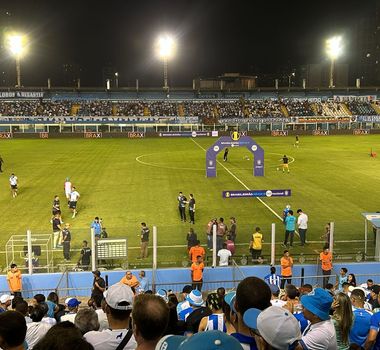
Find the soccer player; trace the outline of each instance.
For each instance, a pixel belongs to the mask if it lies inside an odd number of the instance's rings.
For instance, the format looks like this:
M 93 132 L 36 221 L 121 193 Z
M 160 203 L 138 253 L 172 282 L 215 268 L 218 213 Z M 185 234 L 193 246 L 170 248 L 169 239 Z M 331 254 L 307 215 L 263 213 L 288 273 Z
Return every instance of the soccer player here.
M 61 214 L 60 205 L 60 200 L 58 195 L 55 195 L 54 198 L 52 208 L 52 213 L 53 217 L 57 214 Z
M 285 170 L 286 169 L 288 173 L 290 172 L 289 167 L 289 160 L 287 156 L 285 154 L 282 159 L 283 164 L 282 165 L 282 170 L 284 174 Z
M 295 142 L 294 147 L 300 148 L 299 147 L 299 137 L 297 134 L 295 137 Z
M 2 167 L 2 166 L 4 162 L 1 156 L 0 157 L 0 172 L 3 172 Z
M 224 159 L 225 163 L 228 159 L 228 154 L 229 150 L 227 146 L 224 151 L 223 161 Z
M 72 187 L 72 191 L 70 194 L 69 208 L 71 209 L 72 213 L 73 213 L 72 218 L 76 218 L 75 217 L 77 213 L 77 202 L 80 196 L 81 195 L 77 192 L 75 187 Z
M 71 184 L 70 180 L 68 176 L 65 181 L 64 186 L 65 195 L 66 197 L 68 202 L 67 202 L 69 206 L 70 199 L 70 195 L 72 191 L 72 182 Z
M 56 213 L 54 216 L 53 220 L 52 218 L 53 239 L 53 249 L 57 249 L 60 244 L 61 238 L 61 231 L 63 230 L 62 225 L 62 221 L 60 215 L 60 213 Z
M 181 221 L 186 222 L 186 211 L 185 211 L 187 199 L 186 198 L 181 191 L 179 194 L 177 198 L 178 203 L 178 207 L 180 215 L 180 217 Z
M 18 187 L 18 177 L 13 173 L 12 173 L 9 179 L 11 190 L 12 196 L 14 199 L 17 195 Z

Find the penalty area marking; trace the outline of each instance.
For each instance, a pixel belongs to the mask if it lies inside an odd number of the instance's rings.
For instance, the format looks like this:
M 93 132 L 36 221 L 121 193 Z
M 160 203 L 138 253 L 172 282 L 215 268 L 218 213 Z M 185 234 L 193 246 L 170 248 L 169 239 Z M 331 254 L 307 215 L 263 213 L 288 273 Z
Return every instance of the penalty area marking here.
M 251 189 L 241 180 L 233 173 L 219 161 L 217 159 L 217 163 L 223 167 L 227 172 L 245 188 L 249 191 L 251 191 Z M 283 218 L 279 215 L 268 205 L 260 198 L 258 197 L 254 197 L 260 202 L 270 211 L 281 221 L 283 221 Z M 190 139 L 200 148 L 204 151 L 206 152 L 206 149 L 204 148 L 192 138 Z

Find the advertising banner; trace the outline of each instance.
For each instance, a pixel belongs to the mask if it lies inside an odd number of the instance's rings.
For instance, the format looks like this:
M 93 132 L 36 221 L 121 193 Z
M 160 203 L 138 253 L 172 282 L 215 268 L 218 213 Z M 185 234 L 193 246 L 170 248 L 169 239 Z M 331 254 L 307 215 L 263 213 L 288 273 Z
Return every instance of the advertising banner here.
M 246 190 L 238 191 L 240 190 L 227 191 L 223 191 L 222 193 L 222 197 L 225 198 L 236 198 L 257 197 L 287 197 L 291 196 L 291 190 L 289 189 L 274 189 L 272 190 Z

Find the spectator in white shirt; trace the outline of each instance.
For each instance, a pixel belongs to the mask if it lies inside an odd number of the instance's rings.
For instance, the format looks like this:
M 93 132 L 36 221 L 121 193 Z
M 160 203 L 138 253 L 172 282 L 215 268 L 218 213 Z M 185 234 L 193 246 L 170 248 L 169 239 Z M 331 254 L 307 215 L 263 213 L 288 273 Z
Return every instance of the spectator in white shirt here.
M 321 288 L 316 288 L 314 291 L 301 297 L 301 304 L 302 302 L 304 317 L 311 322 L 310 323 L 303 332 L 302 336 L 301 345 L 296 346 L 296 350 L 308 349 L 309 350 L 336 350 L 337 346 L 336 335 L 334 326 L 330 318 L 329 314 L 333 299 L 329 292 Z
M 223 243 L 223 248 L 219 250 L 217 254 L 219 258 L 219 266 L 228 266 L 229 264 L 229 259 L 232 255 L 231 251 L 227 249 L 227 244 L 225 243 Z
M 75 318 L 77 314 L 79 306 L 81 303 L 78 299 L 74 298 L 70 298 L 72 299 L 68 300 L 67 304 L 69 312 L 61 317 L 61 322 L 68 321 L 74 323 Z
M 37 342 L 44 337 L 47 332 L 53 325 L 43 322 L 41 322 L 43 318 L 47 313 L 48 309 L 47 305 L 45 303 L 41 303 L 34 306 L 32 312 L 30 313 L 30 317 L 32 320 L 32 322 L 27 324 L 27 331 L 25 340 L 28 345 L 28 349 L 32 349 Z
M 297 212 L 298 216 L 299 214 L 297 221 L 300 238 L 301 242 L 301 246 L 304 246 L 306 241 L 306 233 L 308 226 L 308 216 L 301 210 L 303 209 L 298 209 Z
M 124 348 L 125 350 L 130 349 L 136 349 L 137 344 L 130 328 L 130 318 L 134 296 L 131 288 L 123 283 L 119 283 L 111 286 L 108 290 L 103 293 L 105 298 L 106 305 L 105 310 L 108 320 L 110 328 L 101 332 L 97 331 L 90 331 L 84 335 L 84 339 L 91 344 L 92 344 L 95 350 L 112 350 L 116 349 L 123 339 L 130 336 L 130 338 Z

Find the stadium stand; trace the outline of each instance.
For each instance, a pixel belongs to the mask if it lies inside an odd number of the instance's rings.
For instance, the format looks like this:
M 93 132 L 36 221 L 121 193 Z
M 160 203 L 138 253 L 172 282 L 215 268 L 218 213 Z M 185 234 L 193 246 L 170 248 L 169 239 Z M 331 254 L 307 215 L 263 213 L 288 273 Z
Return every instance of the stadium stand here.
M 240 281 L 236 290 L 226 291 L 222 284 L 216 291 L 202 293 L 186 285 L 179 294 L 161 289 L 155 294 L 152 290 L 143 291 L 121 282 L 111 285 L 102 296 L 103 310 L 96 306 L 91 299 L 87 302 L 71 297 L 64 300 L 46 301 L 44 294 L 37 294 L 28 302 L 19 296 L 13 300 L 9 294 L 0 296 L 0 336 L 2 348 L 8 349 L 6 342 L 23 345 L 30 349 L 58 348 L 58 340 L 66 345 L 62 349 L 73 347 L 77 349 L 137 349 L 141 344 L 149 342 L 152 349 L 204 349 L 208 341 L 225 349 L 267 349 L 259 345 L 265 343 L 276 349 L 301 349 L 305 347 L 312 349 L 374 348 L 378 341 L 378 309 L 372 309 L 372 305 L 378 306 L 380 286 L 374 285 L 370 288 L 366 285 L 346 290 L 342 284 L 336 286 L 330 285 L 324 289 L 305 284 L 299 287 L 289 283 L 280 291 L 277 279 L 261 279 L 257 277 L 246 277 Z M 105 320 L 110 327 L 100 329 L 100 325 Z M 134 321 L 134 330 L 130 329 L 131 316 Z M 119 347 L 125 337 L 130 340 Z M 359 312 L 362 317 L 356 321 Z M 365 303 L 366 298 L 371 302 Z
M 252 118 L 277 118 L 321 116 L 326 117 L 369 116 L 377 115 L 380 110 L 376 100 L 372 103 L 353 99 L 347 101 L 319 100 L 314 98 L 309 100 L 305 99 L 290 98 L 282 99 L 271 98 L 255 99 L 245 99 L 241 97 L 237 99 L 211 99 L 206 100 L 194 99 L 172 100 L 163 99 L 159 100 L 144 100 L 140 99 L 130 100 L 70 99 L 58 100 L 56 95 L 53 99 L 25 100 L 0 101 L 0 116 L 4 118 L 15 117 L 26 117 L 30 118 L 39 117 L 62 117 L 66 118 L 101 117 L 134 117 L 145 118 L 168 117 L 172 118 L 181 117 L 198 117 L 203 123 L 222 123 L 226 120 L 242 120 Z M 90 94 L 85 97 L 94 96 Z

